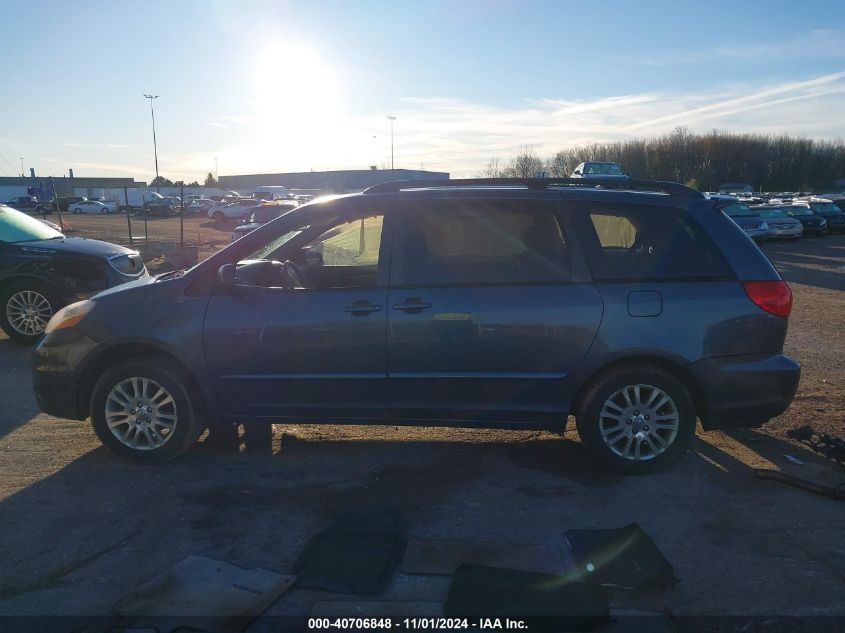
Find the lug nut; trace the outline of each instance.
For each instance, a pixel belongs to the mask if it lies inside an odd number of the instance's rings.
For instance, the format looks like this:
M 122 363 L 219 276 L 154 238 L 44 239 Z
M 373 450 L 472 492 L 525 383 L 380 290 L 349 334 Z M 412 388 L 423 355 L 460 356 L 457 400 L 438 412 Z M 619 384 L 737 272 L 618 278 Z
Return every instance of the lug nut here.
M 629 418 L 626 422 L 626 424 L 630 425 L 631 423 L 632 425 L 632 420 L 630 419 Z

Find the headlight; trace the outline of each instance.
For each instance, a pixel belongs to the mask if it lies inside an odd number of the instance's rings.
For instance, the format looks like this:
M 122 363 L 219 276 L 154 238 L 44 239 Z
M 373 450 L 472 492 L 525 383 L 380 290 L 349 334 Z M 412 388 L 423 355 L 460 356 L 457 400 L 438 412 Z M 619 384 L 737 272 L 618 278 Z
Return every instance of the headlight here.
M 765 222 L 764 222 L 760 225 L 759 229 L 762 230 L 769 230 L 769 227 L 767 223 Z
M 67 306 L 57 312 L 52 317 L 45 328 L 45 334 L 50 334 L 52 331 L 73 327 L 83 320 L 83 318 L 94 308 L 94 302 L 90 300 L 84 300 Z

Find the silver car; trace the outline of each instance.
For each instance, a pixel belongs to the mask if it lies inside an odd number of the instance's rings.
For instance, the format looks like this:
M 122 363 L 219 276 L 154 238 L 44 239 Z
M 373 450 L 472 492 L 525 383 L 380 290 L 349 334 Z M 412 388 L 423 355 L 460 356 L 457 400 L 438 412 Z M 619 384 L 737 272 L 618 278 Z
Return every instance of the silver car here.
M 773 239 L 797 239 L 803 237 L 803 226 L 801 222 L 788 215 L 781 209 L 776 207 L 764 208 L 758 208 L 752 207 L 752 210 L 757 211 L 760 217 L 764 219 L 768 225 L 769 231 L 769 237 Z

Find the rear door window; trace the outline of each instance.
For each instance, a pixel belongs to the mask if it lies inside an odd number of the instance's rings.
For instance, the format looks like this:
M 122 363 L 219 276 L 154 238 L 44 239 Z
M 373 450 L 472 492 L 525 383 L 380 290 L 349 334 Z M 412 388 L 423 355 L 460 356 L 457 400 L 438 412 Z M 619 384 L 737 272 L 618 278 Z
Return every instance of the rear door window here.
M 582 234 L 590 267 L 595 281 L 623 281 L 733 278 L 733 272 L 721 252 L 701 227 L 684 210 L 654 205 L 631 205 L 604 204 L 587 207 L 578 217 L 579 230 Z
M 413 206 L 406 215 L 403 249 L 402 281 L 404 285 L 488 285 L 552 283 L 569 281 L 570 275 L 568 248 L 553 203 L 538 201 L 508 201 L 468 200 L 457 202 L 432 200 Z

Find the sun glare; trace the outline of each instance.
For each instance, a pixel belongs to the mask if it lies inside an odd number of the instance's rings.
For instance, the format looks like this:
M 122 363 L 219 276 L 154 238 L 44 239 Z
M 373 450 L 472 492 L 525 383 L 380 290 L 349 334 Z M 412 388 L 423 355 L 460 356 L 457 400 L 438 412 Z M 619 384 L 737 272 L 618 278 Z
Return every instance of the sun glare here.
M 273 42 L 261 49 L 256 59 L 254 83 L 257 113 L 262 132 L 277 141 L 290 143 L 308 139 L 313 143 L 325 136 L 339 110 L 339 98 L 336 81 L 332 72 L 313 50 L 303 46 Z

